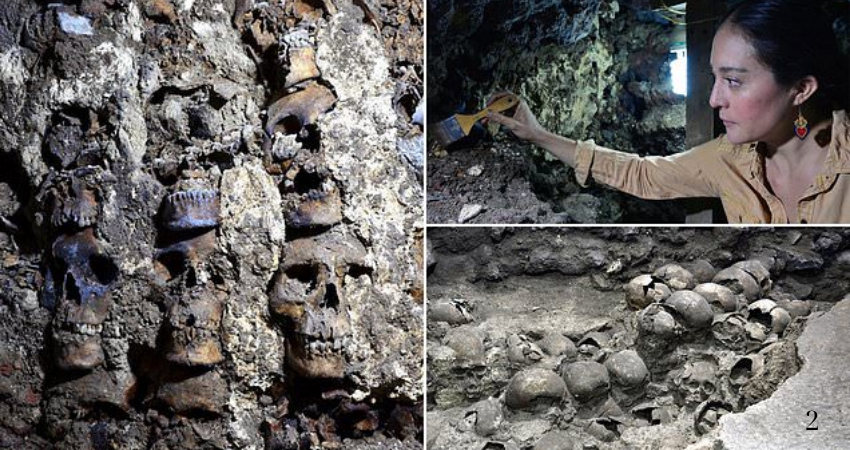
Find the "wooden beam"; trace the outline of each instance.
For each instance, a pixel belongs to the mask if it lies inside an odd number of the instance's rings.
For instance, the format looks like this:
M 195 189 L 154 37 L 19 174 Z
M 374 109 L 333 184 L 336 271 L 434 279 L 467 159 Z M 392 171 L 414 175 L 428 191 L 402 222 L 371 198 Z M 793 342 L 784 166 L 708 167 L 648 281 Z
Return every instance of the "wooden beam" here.
M 717 21 L 726 12 L 726 3 L 712 0 L 692 0 L 687 2 L 687 47 L 688 95 L 686 101 L 686 148 L 691 148 L 715 138 L 723 131 L 716 112 L 708 105 L 713 82 L 710 66 L 710 57 L 713 38 Z M 685 223 L 715 223 L 724 220 L 719 202 L 713 201 L 696 201 L 685 202 L 688 213 Z
M 688 2 L 686 20 L 688 24 L 687 28 L 688 82 L 688 96 L 686 102 L 686 147 L 691 148 L 714 138 L 722 131 L 715 118 L 716 112 L 708 106 L 713 83 L 713 79 L 710 68 L 710 57 L 716 22 L 726 10 L 725 2 L 720 2 L 709 0 L 697 0 Z

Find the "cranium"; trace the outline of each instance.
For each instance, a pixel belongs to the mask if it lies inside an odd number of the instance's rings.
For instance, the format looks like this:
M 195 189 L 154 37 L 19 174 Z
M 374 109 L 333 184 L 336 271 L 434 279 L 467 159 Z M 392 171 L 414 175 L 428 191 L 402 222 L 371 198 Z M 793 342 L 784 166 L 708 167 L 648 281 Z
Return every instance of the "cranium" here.
M 740 269 L 752 276 L 758 285 L 759 287 L 759 295 L 765 296 L 772 287 L 772 282 L 770 278 L 770 272 L 761 261 L 754 259 L 737 262 L 732 267 Z
M 696 286 L 693 291 L 707 300 L 716 313 L 728 313 L 736 311 L 738 307 L 738 300 L 735 294 L 727 287 L 714 283 L 704 283 Z
M 694 276 L 697 283 L 705 283 L 711 281 L 714 277 L 717 271 L 709 261 L 702 259 L 698 259 L 689 264 L 688 265 L 688 269 Z
M 745 331 L 746 351 L 754 351 L 760 349 L 768 339 L 770 330 L 762 323 L 752 322 L 747 322 L 745 326 Z
M 658 278 L 654 276 L 645 274 L 634 278 L 626 285 L 626 301 L 629 306 L 636 309 L 642 309 L 654 302 L 660 302 L 670 296 L 671 292 L 670 288 L 666 285 Z
M 731 350 L 742 351 L 747 347 L 747 322 L 742 314 L 733 312 L 715 315 L 711 327 L 712 334 L 715 339 Z
M 653 400 L 644 402 L 633 407 L 631 411 L 634 416 L 650 425 L 656 425 L 670 423 L 675 419 L 678 408 L 671 404 L 663 404 L 656 400 Z M 672 399 L 667 397 L 671 401 L 667 403 L 672 403 Z
M 509 361 L 519 364 L 523 364 L 538 361 L 544 356 L 543 350 L 538 347 L 535 343 L 531 342 L 526 336 L 514 334 L 508 335 L 507 344 L 507 353 Z
M 285 249 L 284 260 L 275 278 L 270 296 L 270 308 L 276 318 L 282 319 L 286 337 L 286 357 L 289 367 L 302 376 L 314 378 L 338 378 L 343 376 L 345 365 L 344 348 L 351 332 L 346 298 L 345 283 L 346 276 L 357 276 L 366 270 L 366 250 L 356 238 L 335 233 L 325 233 L 318 237 L 300 239 L 290 242 Z
M 595 362 L 583 361 L 568 364 L 563 372 L 563 377 L 569 392 L 577 400 L 582 403 L 586 403 L 603 396 L 607 394 L 610 388 L 610 379 L 607 369 L 601 364 Z
M 717 392 L 717 366 L 713 362 L 707 361 L 697 361 L 687 365 L 682 375 L 678 378 L 676 383 L 681 394 L 686 404 L 690 406 L 694 406 L 708 399 Z
M 533 368 L 519 372 L 513 377 L 508 385 L 505 397 L 506 406 L 516 409 L 532 409 L 541 403 L 546 404 L 559 403 L 566 393 L 566 386 L 563 379 L 551 370 L 539 368 Z
M 662 304 L 652 304 L 638 314 L 638 328 L 640 336 L 655 336 L 664 339 L 673 338 L 684 333 L 684 328 L 676 320 L 673 314 L 677 312 L 670 305 Z
M 675 264 L 668 264 L 656 270 L 653 274 L 653 276 L 661 280 L 674 291 L 688 289 L 692 289 L 696 284 L 695 278 L 691 273 L 680 266 Z
M 538 341 L 538 346 L 550 356 L 563 356 L 569 359 L 574 359 L 577 355 L 576 345 L 568 338 L 561 333 L 553 332 L 548 332 L 542 340 Z
M 589 356 L 594 359 L 602 357 L 602 351 L 607 347 L 610 340 L 609 335 L 604 332 L 595 331 L 588 333 L 578 341 L 577 346 L 578 352 Z
M 713 282 L 727 287 L 736 294 L 743 294 L 749 302 L 758 298 L 760 294 L 761 288 L 759 284 L 751 274 L 739 267 L 730 267 L 719 271 L 714 278 Z
M 649 372 L 642 358 L 633 350 L 624 350 L 611 355 L 605 362 L 605 366 L 609 373 L 613 383 L 618 386 L 626 390 L 633 390 L 642 388 L 649 380 Z
M 216 291 L 210 286 L 198 286 L 188 290 L 178 299 L 172 302 L 168 309 L 166 329 L 167 338 L 165 351 L 167 360 L 189 366 L 210 366 L 221 362 L 223 358 L 219 336 L 223 305 L 227 295 L 221 291 Z
M 764 356 L 760 354 L 751 354 L 739 358 L 732 366 L 730 370 L 729 379 L 732 385 L 741 386 L 751 379 L 752 377 L 761 373 L 764 366 Z
M 767 299 L 762 299 L 749 305 L 749 320 L 762 324 L 772 333 L 779 335 L 783 333 L 791 321 L 791 317 L 789 313 L 771 300 Z
M 60 368 L 68 370 L 81 369 L 91 369 L 101 364 L 104 358 L 100 334 L 112 304 L 109 292 L 110 285 L 117 279 L 118 269 L 95 238 L 93 228 L 86 228 L 78 232 L 61 236 L 54 242 L 52 252 L 53 263 L 47 274 L 44 295 L 46 303 L 51 303 L 55 300 L 56 312 L 53 325 L 53 335 L 58 347 L 57 363 Z
M 699 405 L 696 409 L 694 417 L 694 430 L 698 436 L 705 434 L 712 430 L 719 422 L 720 417 L 733 411 L 732 405 L 721 401 L 713 400 L 708 400 Z
M 683 291 L 674 292 L 664 303 L 672 307 L 678 314 L 685 326 L 692 329 L 698 329 L 705 328 L 711 325 L 713 315 L 713 311 L 707 300 L 700 295 L 692 291 Z
M 464 300 L 438 300 L 433 303 L 429 304 L 428 311 L 428 319 L 430 323 L 439 322 L 446 322 L 453 325 L 458 325 L 471 322 L 475 319 L 469 311 L 469 307 Z
M 443 343 L 455 352 L 455 357 L 460 366 L 483 366 L 486 355 L 485 352 L 484 341 L 485 337 L 483 332 L 476 328 L 471 326 L 460 326 L 449 331 L 444 338 Z

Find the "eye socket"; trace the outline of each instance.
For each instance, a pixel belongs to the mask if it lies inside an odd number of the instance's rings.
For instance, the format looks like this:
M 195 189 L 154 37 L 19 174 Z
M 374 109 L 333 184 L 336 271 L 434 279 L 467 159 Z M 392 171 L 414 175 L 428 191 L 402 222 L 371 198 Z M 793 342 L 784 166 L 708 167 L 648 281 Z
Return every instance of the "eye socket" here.
M 734 78 L 726 77 L 728 78 L 724 78 L 724 79 L 729 87 L 736 88 L 734 87 L 739 87 L 741 84 L 740 80 Z

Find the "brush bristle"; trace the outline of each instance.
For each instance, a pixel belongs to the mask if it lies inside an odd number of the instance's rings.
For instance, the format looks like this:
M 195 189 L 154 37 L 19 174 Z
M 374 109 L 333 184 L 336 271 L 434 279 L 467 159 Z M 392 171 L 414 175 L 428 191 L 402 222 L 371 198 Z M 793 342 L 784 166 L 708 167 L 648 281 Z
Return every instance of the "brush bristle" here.
M 429 131 L 434 138 L 444 147 L 466 136 L 457 120 L 455 116 L 451 117 L 433 125 L 429 128 Z

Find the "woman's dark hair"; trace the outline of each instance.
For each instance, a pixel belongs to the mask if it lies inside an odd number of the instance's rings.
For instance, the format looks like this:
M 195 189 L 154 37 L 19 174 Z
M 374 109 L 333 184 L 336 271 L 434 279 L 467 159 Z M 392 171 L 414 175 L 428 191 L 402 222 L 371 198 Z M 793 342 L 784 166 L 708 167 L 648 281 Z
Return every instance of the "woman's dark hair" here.
M 834 109 L 850 109 L 850 72 L 848 72 L 847 55 L 842 54 L 832 28 L 832 21 L 820 6 L 824 2 L 808 0 L 747 0 L 732 8 L 720 24 L 731 25 L 741 32 L 755 50 L 758 59 L 770 69 L 778 83 L 788 87 L 807 76 L 813 76 L 818 80 L 819 88 L 811 100 L 819 107 Z

